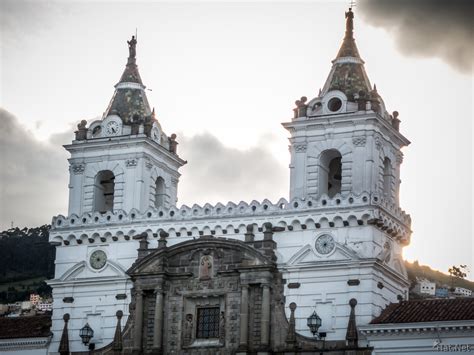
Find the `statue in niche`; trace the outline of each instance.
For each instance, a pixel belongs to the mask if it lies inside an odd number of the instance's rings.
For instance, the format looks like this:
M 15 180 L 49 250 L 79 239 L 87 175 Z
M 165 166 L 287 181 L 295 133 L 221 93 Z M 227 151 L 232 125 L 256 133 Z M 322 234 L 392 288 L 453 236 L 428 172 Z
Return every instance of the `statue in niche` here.
M 184 328 L 183 335 L 183 345 L 186 346 L 190 345 L 192 341 L 193 325 L 193 315 L 191 314 L 187 314 L 185 318 Z
M 212 256 L 207 255 L 203 255 L 205 256 L 201 257 L 199 268 L 199 277 L 201 280 L 206 279 L 210 279 L 212 276 L 212 271 L 213 263 Z

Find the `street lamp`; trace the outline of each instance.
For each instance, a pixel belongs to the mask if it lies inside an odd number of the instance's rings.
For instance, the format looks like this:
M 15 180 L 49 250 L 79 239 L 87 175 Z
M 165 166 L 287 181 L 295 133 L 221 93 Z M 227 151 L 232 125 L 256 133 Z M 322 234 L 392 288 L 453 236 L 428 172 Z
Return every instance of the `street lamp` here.
M 317 315 L 316 311 L 313 311 L 312 315 L 307 318 L 307 325 L 310 329 L 310 330 L 313 335 L 313 336 L 318 337 L 317 333 L 322 323 L 322 322 L 321 318 Z
M 82 328 L 80 329 L 79 334 L 81 338 L 84 345 L 89 345 L 89 350 L 92 351 L 94 350 L 95 346 L 95 344 L 93 343 L 89 343 L 91 339 L 94 335 L 94 331 L 93 330 L 89 325 L 87 322 L 86 325 Z
M 307 325 L 310 329 L 311 332 L 316 339 L 320 340 L 324 341 L 323 342 L 320 354 L 323 354 L 325 347 L 325 339 L 328 333 L 324 332 L 318 332 L 319 329 L 322 323 L 322 322 L 321 318 L 317 315 L 316 311 L 313 311 L 312 315 L 307 318 Z

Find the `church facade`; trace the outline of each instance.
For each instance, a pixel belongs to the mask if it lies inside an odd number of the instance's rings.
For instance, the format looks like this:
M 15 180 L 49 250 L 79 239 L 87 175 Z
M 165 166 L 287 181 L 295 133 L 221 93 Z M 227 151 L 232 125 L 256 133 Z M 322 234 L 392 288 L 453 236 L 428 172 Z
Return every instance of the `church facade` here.
M 57 245 L 55 279 L 48 281 L 53 288 L 54 306 L 50 353 L 79 353 L 87 351 L 79 332 L 87 324 L 95 332 L 88 344 L 94 344 L 96 353 L 137 354 L 235 354 L 310 353 L 316 349 L 335 354 L 371 354 L 371 349 L 359 335 L 357 327 L 369 324 L 388 304 L 407 299 L 409 285 L 401 251 L 410 241 L 410 217 L 399 207 L 400 166 L 404 157 L 400 149 L 410 143 L 399 131 L 398 112 L 389 114 L 381 97 L 369 80 L 353 37 L 353 11 L 346 12 L 346 33 L 325 85 L 316 98 L 297 100 L 293 115 L 283 126 L 289 133 L 291 159 L 289 199 L 256 201 L 210 205 L 177 206 L 179 168 L 187 162 L 178 155 L 177 135 L 165 133 L 149 104 L 136 62 L 136 38 L 130 39 L 128 61 L 107 110 L 99 121 L 79 123 L 74 142 L 64 147 L 70 152 L 69 215 L 53 217 L 50 242 Z M 307 318 L 315 313 L 321 322 L 314 337 L 308 326 Z

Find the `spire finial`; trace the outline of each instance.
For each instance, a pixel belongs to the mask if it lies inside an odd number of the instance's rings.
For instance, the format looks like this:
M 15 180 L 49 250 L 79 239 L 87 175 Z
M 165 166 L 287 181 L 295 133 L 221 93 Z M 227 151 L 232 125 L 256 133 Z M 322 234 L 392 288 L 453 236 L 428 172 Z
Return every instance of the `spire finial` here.
M 354 13 L 352 12 L 352 8 L 353 4 L 351 1 L 351 6 L 347 12 L 345 13 L 346 23 L 346 27 L 345 38 L 353 38 L 353 27 L 354 29 L 353 23 Z
M 135 36 L 132 36 L 131 40 L 129 41 L 127 41 L 129 48 L 129 59 L 135 58 L 136 56 L 136 47 L 137 41 Z

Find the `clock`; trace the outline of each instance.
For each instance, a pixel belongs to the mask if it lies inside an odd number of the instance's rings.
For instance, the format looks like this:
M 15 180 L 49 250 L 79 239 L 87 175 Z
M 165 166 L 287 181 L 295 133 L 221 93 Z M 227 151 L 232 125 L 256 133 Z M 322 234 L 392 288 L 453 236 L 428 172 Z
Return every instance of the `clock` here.
M 326 234 L 318 237 L 315 243 L 315 247 L 318 253 L 325 255 L 328 254 L 333 251 L 335 247 L 335 243 L 334 238 L 330 235 Z
M 102 269 L 105 265 L 107 261 L 107 256 L 105 252 L 101 250 L 96 250 L 91 254 L 90 259 L 89 261 L 92 268 L 97 270 Z
M 120 126 L 118 122 L 116 121 L 110 121 L 106 123 L 105 128 L 105 133 L 109 136 L 114 136 L 120 134 Z

